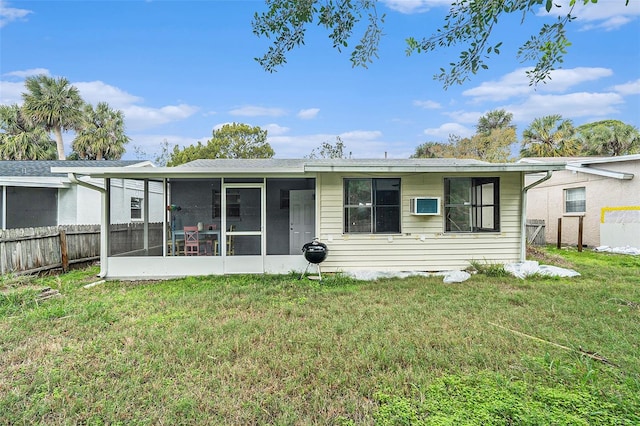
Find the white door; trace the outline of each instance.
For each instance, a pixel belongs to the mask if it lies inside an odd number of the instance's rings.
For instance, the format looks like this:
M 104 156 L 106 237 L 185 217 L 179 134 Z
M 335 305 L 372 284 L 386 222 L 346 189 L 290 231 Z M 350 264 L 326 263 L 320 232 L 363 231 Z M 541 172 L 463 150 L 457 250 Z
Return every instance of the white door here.
M 312 241 L 316 237 L 315 232 L 315 190 L 290 190 L 290 206 L 289 210 L 290 228 L 290 255 L 300 255 L 302 247 L 305 243 Z

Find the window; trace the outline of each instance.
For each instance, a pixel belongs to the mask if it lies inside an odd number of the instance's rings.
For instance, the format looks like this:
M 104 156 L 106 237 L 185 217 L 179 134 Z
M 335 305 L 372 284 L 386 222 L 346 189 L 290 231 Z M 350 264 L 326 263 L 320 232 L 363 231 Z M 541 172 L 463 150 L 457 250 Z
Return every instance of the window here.
M 240 218 L 240 194 L 238 190 L 233 190 L 229 189 L 227 192 L 226 207 L 227 214 L 227 218 Z M 216 189 L 213 190 L 212 213 L 212 219 L 219 219 L 221 216 L 221 191 Z
M 344 233 L 400 233 L 400 178 L 371 179 L 344 179 Z
M 565 213 L 586 213 L 586 190 L 583 186 L 579 188 L 564 189 L 565 207 Z
M 450 232 L 495 232 L 500 230 L 499 193 L 499 178 L 445 178 L 445 231 Z
M 142 218 L 142 205 L 143 199 L 141 198 L 135 197 L 131 197 L 131 206 L 130 210 L 131 214 L 131 219 L 134 220 L 141 220 Z

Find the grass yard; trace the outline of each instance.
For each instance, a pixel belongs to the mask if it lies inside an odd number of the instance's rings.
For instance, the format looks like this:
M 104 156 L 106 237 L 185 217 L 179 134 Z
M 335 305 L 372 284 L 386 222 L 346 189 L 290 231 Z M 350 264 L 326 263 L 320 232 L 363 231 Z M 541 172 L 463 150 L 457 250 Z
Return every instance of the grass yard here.
M 531 278 L 523 280 L 501 275 L 498 267 L 458 284 L 444 284 L 441 277 L 380 280 L 376 282 L 356 282 L 337 275 L 320 282 L 297 279 L 297 275 L 204 277 L 158 282 L 110 282 L 87 289 L 82 286 L 95 280 L 96 267 L 56 277 L 21 279 L 6 277 L 0 280 L 0 424 L 330 424 L 433 425 L 494 424 L 640 425 L 640 257 L 549 249 L 536 253 L 548 263 L 572 267 L 583 275 L 575 278 Z M 37 302 L 38 286 L 57 289 L 63 297 Z

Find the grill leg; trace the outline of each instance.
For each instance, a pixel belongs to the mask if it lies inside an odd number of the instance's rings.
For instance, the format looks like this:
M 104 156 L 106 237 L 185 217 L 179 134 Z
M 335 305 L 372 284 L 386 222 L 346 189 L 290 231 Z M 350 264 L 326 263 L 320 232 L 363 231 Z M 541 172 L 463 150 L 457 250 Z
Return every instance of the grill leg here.
M 310 262 L 309 262 L 306 267 L 304 272 L 301 275 L 299 279 L 299 280 L 303 278 L 303 277 L 307 272 L 308 269 L 311 264 Z
M 318 275 L 319 277 L 319 281 L 323 280 L 322 279 L 321 273 L 320 264 L 317 264 Z

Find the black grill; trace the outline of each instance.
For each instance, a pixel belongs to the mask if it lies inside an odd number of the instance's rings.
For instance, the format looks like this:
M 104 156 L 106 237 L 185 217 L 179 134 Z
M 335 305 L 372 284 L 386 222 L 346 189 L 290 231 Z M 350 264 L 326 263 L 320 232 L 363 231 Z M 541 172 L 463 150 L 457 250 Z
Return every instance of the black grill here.
M 305 275 L 308 269 L 311 264 L 316 264 L 318 271 L 318 275 L 317 279 L 322 279 L 320 268 L 320 263 L 326 259 L 328 252 L 327 246 L 324 244 L 316 240 L 305 244 L 302 246 L 302 251 L 306 260 L 308 261 L 307 267 L 303 273 L 300 277 L 301 278 Z
M 326 259 L 328 252 L 327 246 L 322 243 L 317 241 L 313 241 L 303 245 L 302 251 L 304 254 L 306 260 L 311 263 L 318 264 L 322 262 Z

